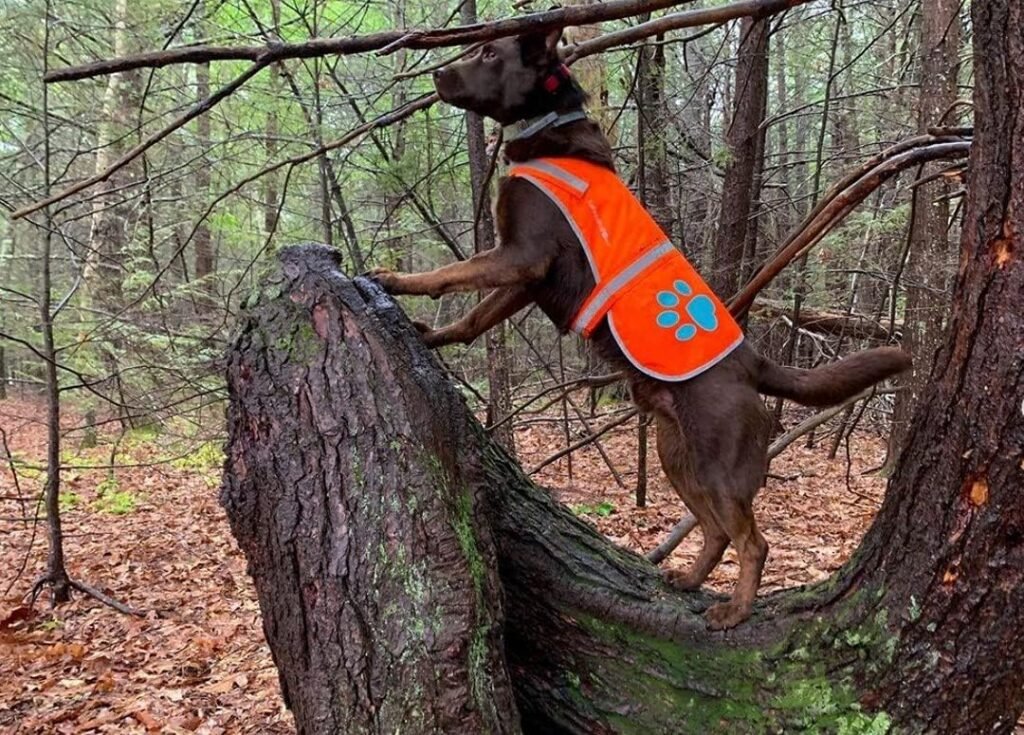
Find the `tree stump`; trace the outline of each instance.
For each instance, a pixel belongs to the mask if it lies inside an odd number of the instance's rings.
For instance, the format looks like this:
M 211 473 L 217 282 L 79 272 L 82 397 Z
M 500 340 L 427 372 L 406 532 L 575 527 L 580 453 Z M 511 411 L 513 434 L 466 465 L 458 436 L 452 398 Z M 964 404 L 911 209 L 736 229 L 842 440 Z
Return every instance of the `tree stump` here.
M 432 357 L 417 345 L 418 337 L 389 299 L 357 288 L 337 274 L 334 252 L 323 246 L 309 245 L 286 250 L 238 332 L 228 368 L 231 395 L 229 452 L 222 500 L 259 594 L 266 636 L 280 673 L 283 693 L 302 733 L 518 732 L 511 688 L 502 653 L 502 606 L 494 541 L 482 514 L 480 471 L 472 460 L 474 433 L 458 429 L 467 420 L 464 404 L 447 384 Z

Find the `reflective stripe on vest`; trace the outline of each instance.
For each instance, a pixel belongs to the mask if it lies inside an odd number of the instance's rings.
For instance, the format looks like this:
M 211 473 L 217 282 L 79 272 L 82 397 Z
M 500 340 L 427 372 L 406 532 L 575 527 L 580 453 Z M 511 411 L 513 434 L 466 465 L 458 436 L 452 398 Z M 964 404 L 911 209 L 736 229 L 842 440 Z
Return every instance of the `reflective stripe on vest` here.
M 638 370 L 661 380 L 677 381 L 692 378 L 729 354 L 743 339 L 742 331 L 729 312 L 613 171 L 578 158 L 542 158 L 516 164 L 510 169 L 510 176 L 529 180 L 557 206 L 583 247 L 596 284 L 571 321 L 571 328 L 587 338 L 605 319 L 622 352 Z
M 572 330 L 587 335 L 592 332 L 596 321 L 606 313 L 614 297 L 649 267 L 675 249 L 668 241 L 646 252 L 612 278 L 595 289 L 585 302 L 572 323 Z

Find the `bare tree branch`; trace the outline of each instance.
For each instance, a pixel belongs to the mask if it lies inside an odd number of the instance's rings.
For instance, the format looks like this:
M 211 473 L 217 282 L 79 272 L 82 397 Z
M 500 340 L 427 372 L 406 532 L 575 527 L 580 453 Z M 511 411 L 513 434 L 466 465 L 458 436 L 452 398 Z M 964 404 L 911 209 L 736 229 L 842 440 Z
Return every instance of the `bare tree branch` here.
M 264 65 L 286 59 L 358 54 L 376 51 L 385 55 L 403 48 L 426 49 L 464 45 L 534 31 L 540 32 L 566 26 L 585 25 L 626 18 L 684 4 L 687 0 L 613 0 L 604 3 L 571 6 L 489 22 L 444 29 L 404 31 L 398 30 L 338 38 L 316 38 L 300 43 L 271 43 L 261 46 L 212 46 L 202 45 L 148 52 L 55 70 L 43 78 L 48 83 L 76 80 L 141 68 L 158 68 L 175 64 L 233 60 L 245 60 Z M 758 17 L 778 12 L 805 3 L 810 0 L 742 0 L 722 7 L 676 14 L 620 32 L 592 53 L 673 29 L 720 22 L 750 15 Z
M 128 151 L 108 168 L 57 193 L 12 212 L 11 219 L 17 220 L 105 180 L 164 138 L 213 107 L 236 91 L 264 67 L 285 59 L 361 53 L 375 50 L 390 52 L 399 48 L 433 48 L 482 41 L 516 34 L 528 30 L 544 30 L 566 25 L 581 25 L 622 18 L 680 4 L 680 0 L 615 0 L 604 4 L 568 7 L 515 18 L 448 29 L 404 33 L 387 32 L 337 39 L 315 39 L 299 44 L 270 43 L 261 47 L 198 46 L 151 52 L 101 61 L 56 71 L 43 77 L 47 83 L 80 79 L 139 68 L 154 68 L 181 63 L 204 63 L 217 60 L 251 60 L 254 64 L 237 78 L 194 106 L 159 131 Z M 610 33 L 575 47 L 569 53 L 567 63 L 670 30 L 719 23 L 745 16 L 764 16 L 803 4 L 810 0 L 741 0 L 722 7 L 676 13 L 617 32 Z
M 882 183 L 901 171 L 927 161 L 960 158 L 968 156 L 971 142 L 960 139 L 917 136 L 900 143 L 875 157 L 832 187 L 813 210 L 776 253 L 762 267 L 740 292 L 729 301 L 729 309 L 735 315 L 745 313 L 758 293 L 794 259 L 807 252 L 837 225 L 841 220 Z
M 684 11 L 667 15 L 621 30 L 604 34 L 598 37 L 572 47 L 567 57 L 567 63 L 617 47 L 627 45 L 674 30 L 712 24 L 719 24 L 746 16 L 758 18 L 777 13 L 809 2 L 809 0 L 741 0 L 724 6 Z

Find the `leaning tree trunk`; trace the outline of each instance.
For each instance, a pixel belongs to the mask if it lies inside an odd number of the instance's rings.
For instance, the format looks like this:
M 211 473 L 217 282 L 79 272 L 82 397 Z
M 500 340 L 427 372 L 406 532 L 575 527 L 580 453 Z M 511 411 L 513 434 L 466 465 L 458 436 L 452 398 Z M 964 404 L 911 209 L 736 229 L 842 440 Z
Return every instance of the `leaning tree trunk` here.
M 222 500 L 260 596 L 265 632 L 300 733 L 485 732 L 572 733 L 923 732 L 946 733 L 1009 732 L 1024 704 L 1024 431 L 1024 115 L 1024 11 L 1003 1 L 973 4 L 975 41 L 990 53 L 975 56 L 977 125 L 962 255 L 949 336 L 879 516 L 854 559 L 825 584 L 764 596 L 750 621 L 727 633 L 707 632 L 700 614 L 713 600 L 704 593 L 677 593 L 663 586 L 654 566 L 607 541 L 530 482 L 515 463 L 485 435 L 398 307 L 371 282 L 345 280 L 328 248 L 308 245 L 287 250 L 245 312 L 229 359 L 230 435 Z

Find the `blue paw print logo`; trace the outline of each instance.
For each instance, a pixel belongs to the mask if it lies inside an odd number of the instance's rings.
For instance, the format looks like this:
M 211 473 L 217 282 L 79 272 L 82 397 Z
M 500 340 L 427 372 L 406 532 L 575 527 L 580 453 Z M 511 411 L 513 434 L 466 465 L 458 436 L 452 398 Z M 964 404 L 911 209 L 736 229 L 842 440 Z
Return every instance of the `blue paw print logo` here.
M 664 309 L 656 316 L 656 322 L 659 327 L 667 329 L 675 329 L 675 338 L 679 341 L 687 341 L 696 336 L 699 328 L 705 331 L 714 331 L 718 326 L 715 303 L 707 296 L 702 294 L 691 297 L 692 289 L 684 280 L 676 280 L 673 284 L 673 291 L 665 290 L 658 292 L 656 296 L 657 303 Z M 684 314 L 689 317 L 689 321 L 681 324 Z

